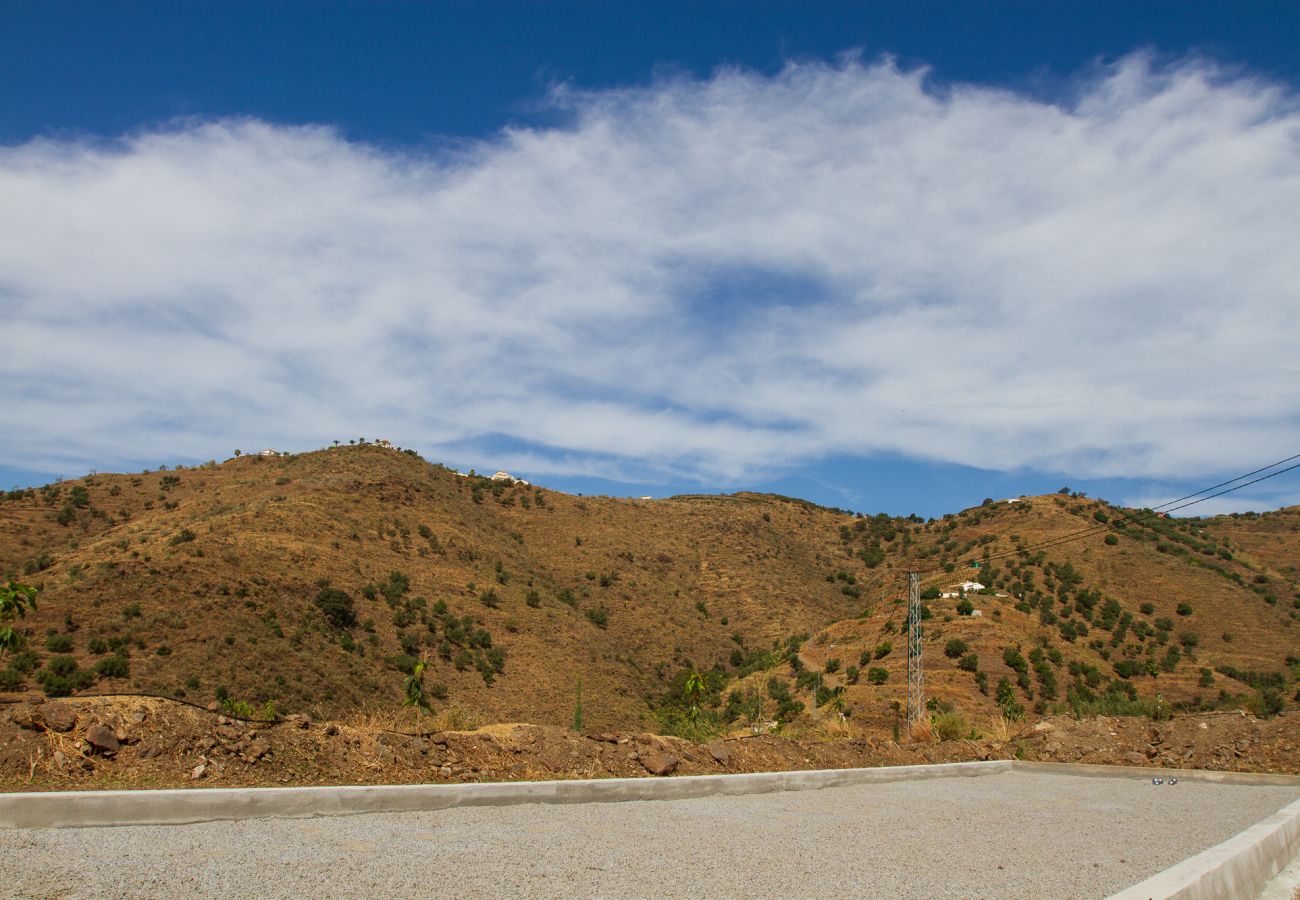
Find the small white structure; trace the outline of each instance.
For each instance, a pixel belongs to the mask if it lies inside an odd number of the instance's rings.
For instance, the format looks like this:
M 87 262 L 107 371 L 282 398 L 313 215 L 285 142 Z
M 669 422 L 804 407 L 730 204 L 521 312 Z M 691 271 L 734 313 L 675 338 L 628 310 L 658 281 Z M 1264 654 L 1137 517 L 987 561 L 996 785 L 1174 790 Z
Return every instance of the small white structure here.
M 385 449 L 397 449 L 392 443 L 385 439 L 379 439 L 374 442 L 375 446 Z
M 956 586 L 954 590 L 944 591 L 939 595 L 943 598 L 956 598 L 960 597 L 966 593 L 975 593 L 984 590 L 985 586 L 979 582 L 967 581 Z
M 266 448 L 259 453 L 260 456 L 265 457 L 277 457 L 283 455 L 281 452 L 273 448 Z
M 526 486 L 530 486 L 530 482 L 523 479 L 517 478 L 504 471 L 498 471 L 489 477 L 494 481 L 503 481 Z
M 978 609 L 974 609 L 970 614 L 971 617 L 982 617 L 982 611 Z
M 655 499 L 651 496 L 642 496 L 637 499 L 644 501 L 649 500 Z

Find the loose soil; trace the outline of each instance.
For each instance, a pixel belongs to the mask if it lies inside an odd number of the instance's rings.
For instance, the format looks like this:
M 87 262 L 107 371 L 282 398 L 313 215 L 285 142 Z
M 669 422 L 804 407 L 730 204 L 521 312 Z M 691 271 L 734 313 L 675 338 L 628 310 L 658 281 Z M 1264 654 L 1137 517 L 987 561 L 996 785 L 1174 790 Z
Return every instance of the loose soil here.
M 734 736 L 703 744 L 643 732 L 618 731 L 584 734 L 546 725 L 496 724 L 476 729 L 405 733 L 375 721 L 315 722 L 299 715 L 276 722 L 252 722 L 159 698 L 77 698 L 61 701 L 23 701 L 0 707 L 0 791 L 464 782 L 708 774 L 897 765 L 1016 758 L 1032 760 L 1300 774 L 1300 714 L 1290 712 L 1266 721 L 1241 712 L 1180 716 L 1159 722 L 1138 718 L 1047 718 L 1024 726 L 1006 738 L 896 743 L 888 735 L 868 732 L 795 737 L 772 734 Z

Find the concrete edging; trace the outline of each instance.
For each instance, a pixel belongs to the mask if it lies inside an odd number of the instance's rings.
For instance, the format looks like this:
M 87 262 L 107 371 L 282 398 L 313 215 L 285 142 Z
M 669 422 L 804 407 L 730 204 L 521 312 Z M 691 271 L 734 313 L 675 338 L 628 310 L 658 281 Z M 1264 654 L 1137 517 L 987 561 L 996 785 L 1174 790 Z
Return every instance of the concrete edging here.
M 1012 770 L 1053 774 L 1064 774 L 1086 777 L 1118 778 L 1131 776 L 1144 780 L 1159 777 L 1167 779 L 1173 777 L 1183 781 L 1262 786 L 1300 786 L 1300 776 L 1283 774 L 1187 769 L 1028 761 L 1014 760 L 1012 764 Z
M 1300 799 L 1222 843 L 1171 867 L 1142 882 L 1112 896 L 1111 900 L 1144 900 L 1148 898 L 1178 898 L 1182 900 L 1211 900 L 1224 897 L 1257 897 L 1265 887 L 1300 851 Z
M 181 824 L 228 819 L 279 817 L 287 818 L 433 810 L 464 806 L 500 806 L 527 803 L 581 803 L 684 799 L 716 795 L 740 795 L 908 780 L 988 775 L 1011 771 L 1013 764 L 1008 759 L 929 765 L 652 778 L 629 778 L 460 784 L 347 786 L 280 788 L 205 788 L 138 791 L 96 791 L 0 794 L 0 828 L 72 827 Z

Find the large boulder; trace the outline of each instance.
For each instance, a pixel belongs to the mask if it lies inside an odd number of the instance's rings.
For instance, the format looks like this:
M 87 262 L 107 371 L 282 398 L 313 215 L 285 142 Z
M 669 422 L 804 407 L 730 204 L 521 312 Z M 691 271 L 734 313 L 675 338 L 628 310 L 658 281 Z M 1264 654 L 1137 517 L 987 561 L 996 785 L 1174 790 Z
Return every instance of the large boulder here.
M 74 728 L 77 718 L 75 710 L 68 703 L 54 701 L 44 703 L 35 711 L 42 724 L 48 729 L 62 733 L 70 731 Z
M 121 745 L 113 730 L 102 724 L 94 724 L 87 729 L 85 738 L 95 751 L 108 754 L 116 753 Z
M 678 758 L 670 754 L 658 751 L 639 755 L 639 760 L 648 772 L 656 776 L 664 776 L 671 775 L 676 769 L 679 763 Z

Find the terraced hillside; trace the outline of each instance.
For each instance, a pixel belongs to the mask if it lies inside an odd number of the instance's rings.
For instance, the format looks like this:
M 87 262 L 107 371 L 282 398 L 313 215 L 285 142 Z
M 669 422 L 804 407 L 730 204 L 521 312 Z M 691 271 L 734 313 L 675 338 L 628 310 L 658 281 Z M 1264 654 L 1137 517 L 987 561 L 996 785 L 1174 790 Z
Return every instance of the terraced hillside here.
M 890 726 L 904 691 L 903 598 L 909 569 L 925 570 L 930 592 L 972 579 L 987 586 L 985 593 L 929 600 L 926 643 L 929 694 L 973 714 L 1133 695 L 1184 703 L 1294 701 L 1300 515 L 1296 509 L 1246 519 L 1178 520 L 1138 516 L 1083 497 L 1056 495 L 988 504 L 932 522 L 859 516 L 770 495 L 695 496 L 651 501 L 572 496 L 527 485 L 461 475 L 408 454 L 371 445 L 130 475 L 98 475 L 7 495 L 0 505 L 0 572 L 43 587 L 38 614 L 23 621 L 28 649 L 0 662 L 0 690 L 84 693 L 148 691 L 208 704 L 212 699 L 331 716 L 397 707 L 406 671 L 425 654 L 436 705 L 455 704 L 483 720 L 570 725 L 580 676 L 587 728 L 656 727 L 681 712 L 685 670 L 708 674 L 705 696 L 694 704 L 721 720 L 795 718 L 820 686 L 821 714 L 842 706 L 854 721 Z M 1075 541 L 1041 547 L 1084 530 Z

